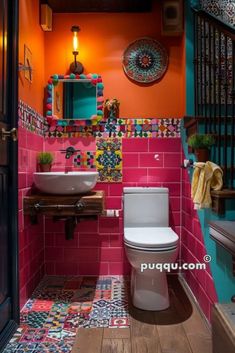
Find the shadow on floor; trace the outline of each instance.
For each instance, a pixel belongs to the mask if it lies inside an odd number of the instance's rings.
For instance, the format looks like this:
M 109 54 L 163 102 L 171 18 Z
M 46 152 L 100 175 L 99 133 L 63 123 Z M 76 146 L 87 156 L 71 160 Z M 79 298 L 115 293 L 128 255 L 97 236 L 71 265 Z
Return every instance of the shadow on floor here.
M 146 311 L 135 308 L 131 303 L 130 299 L 129 308 L 130 316 L 136 320 L 146 323 L 154 325 L 169 325 L 181 323 L 188 319 L 192 315 L 193 309 L 191 304 L 184 290 L 181 285 L 177 276 L 175 275 L 168 275 L 168 282 L 170 301 L 170 306 L 168 309 L 161 311 Z

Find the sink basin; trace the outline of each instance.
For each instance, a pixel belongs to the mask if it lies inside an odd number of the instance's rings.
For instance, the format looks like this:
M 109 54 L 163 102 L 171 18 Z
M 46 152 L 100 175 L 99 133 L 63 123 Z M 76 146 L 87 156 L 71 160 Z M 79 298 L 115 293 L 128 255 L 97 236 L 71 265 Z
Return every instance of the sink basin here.
M 83 194 L 88 192 L 93 189 L 97 182 L 98 172 L 77 171 L 79 172 L 67 172 L 69 173 L 61 172 L 52 172 L 34 173 L 34 182 L 37 188 L 42 192 L 50 194 L 64 195 Z

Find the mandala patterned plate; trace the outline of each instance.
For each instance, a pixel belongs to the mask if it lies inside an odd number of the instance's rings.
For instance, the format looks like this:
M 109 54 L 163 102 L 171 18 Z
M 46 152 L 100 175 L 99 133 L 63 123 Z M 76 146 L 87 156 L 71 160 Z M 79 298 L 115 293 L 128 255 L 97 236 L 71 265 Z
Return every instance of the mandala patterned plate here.
M 123 58 L 123 67 L 124 71 L 128 77 L 137 82 L 144 83 L 150 83 L 160 79 L 164 74 L 167 68 L 168 64 L 168 56 L 165 48 L 157 41 L 153 39 L 149 38 L 142 38 L 135 41 L 128 46 L 124 53 Z

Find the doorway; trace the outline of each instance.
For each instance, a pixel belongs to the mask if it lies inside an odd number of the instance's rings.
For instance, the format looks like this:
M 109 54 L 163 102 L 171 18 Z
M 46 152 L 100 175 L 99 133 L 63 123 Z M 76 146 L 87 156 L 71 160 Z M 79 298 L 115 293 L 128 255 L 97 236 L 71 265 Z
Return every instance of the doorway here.
M 18 257 L 18 209 L 17 205 L 18 201 L 17 172 L 18 174 L 17 150 L 18 92 L 18 0 L 0 0 L 0 352 L 16 329 L 19 322 Z

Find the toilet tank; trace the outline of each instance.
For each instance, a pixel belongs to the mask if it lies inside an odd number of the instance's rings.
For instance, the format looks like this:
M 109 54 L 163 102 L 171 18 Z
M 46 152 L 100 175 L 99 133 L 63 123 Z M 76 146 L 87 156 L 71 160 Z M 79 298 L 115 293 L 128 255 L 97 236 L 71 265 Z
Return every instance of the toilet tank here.
M 126 187 L 123 189 L 124 217 L 124 227 L 169 227 L 169 192 L 168 188 L 154 187 Z

